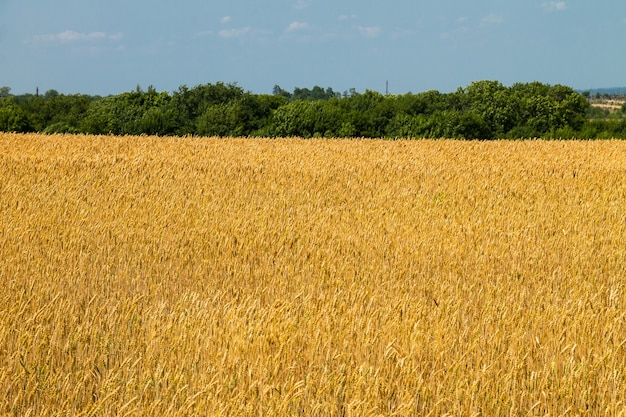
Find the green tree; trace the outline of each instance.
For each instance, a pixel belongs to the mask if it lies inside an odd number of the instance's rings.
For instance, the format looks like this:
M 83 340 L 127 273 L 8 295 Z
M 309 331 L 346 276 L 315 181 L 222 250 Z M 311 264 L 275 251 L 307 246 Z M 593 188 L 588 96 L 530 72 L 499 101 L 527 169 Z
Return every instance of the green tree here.
M 346 98 L 341 99 L 340 106 L 345 114 L 344 121 L 348 122 L 354 127 L 356 136 L 367 137 L 384 137 L 387 129 L 387 125 L 393 117 L 395 112 L 393 102 L 378 92 L 367 90 L 362 94 L 356 94 Z
M 21 133 L 29 131 L 29 123 L 27 115 L 22 108 L 12 102 L 7 101 L 7 102 L 0 105 L 0 131 L 11 132 L 17 132 Z
M 449 105 L 447 95 L 443 94 L 436 90 L 431 90 L 421 93 L 417 94 L 417 98 L 421 101 L 422 105 L 422 112 L 428 115 L 432 114 L 438 111 L 441 111 L 449 109 Z
M 176 128 L 176 115 L 173 109 L 165 103 L 164 105 L 151 107 L 145 111 L 137 122 L 137 130 L 143 133 L 151 135 L 171 135 L 175 134 Z
M 83 119 L 87 113 L 91 104 L 91 97 L 84 95 L 65 95 L 59 94 L 54 90 L 50 90 L 44 94 L 45 106 L 44 132 L 49 133 L 78 133 Z
M 292 94 L 287 91 L 283 89 L 278 85 L 275 85 L 273 89 L 273 95 L 276 96 L 280 96 L 285 98 L 288 100 L 290 100 L 292 98 Z
M 586 112 L 590 105 L 588 101 L 581 95 L 569 87 L 557 85 L 551 89 L 551 95 L 556 102 L 557 120 L 557 128 L 567 127 L 575 130 L 579 130 L 585 122 L 586 118 Z
M 455 132 L 455 136 L 465 139 L 492 139 L 494 136 L 490 125 L 486 122 L 482 116 L 472 111 L 470 111 L 462 114 L 459 119 L 457 128 Z
M 200 85 L 190 89 L 186 86 L 182 86 L 173 94 L 171 106 L 177 115 L 176 123 L 177 127 L 176 133 L 180 135 L 191 134 L 195 134 L 198 124 L 197 120 L 200 116 L 205 114 L 208 108 L 215 105 L 225 104 L 233 100 L 240 98 L 244 93 L 243 89 L 235 84 L 226 84 L 219 82 L 215 84 Z
M 334 103 L 322 101 L 294 101 L 275 110 L 272 120 L 273 124 L 272 136 L 283 137 L 297 136 L 306 138 L 328 136 L 337 136 L 340 132 L 345 134 L 349 128 L 349 122 L 345 124 L 341 117 L 341 112 L 338 106 Z
M 325 89 L 321 87 L 316 85 L 312 89 L 304 88 L 300 88 L 296 87 L 293 93 L 290 98 L 294 100 L 329 100 L 333 98 L 338 98 L 342 95 L 333 91 L 333 89 L 329 87 Z
M 510 94 L 509 89 L 497 81 L 480 81 L 473 83 L 465 89 L 465 92 L 470 110 L 487 124 L 489 133 L 496 137 L 501 137 L 507 132 L 515 126 L 517 122 L 516 118 L 519 107 L 514 95 Z
M 428 136 L 429 131 L 428 120 L 429 120 L 428 116 L 422 115 L 411 115 L 404 112 L 399 112 L 388 122 L 386 133 L 386 137 L 393 138 L 419 138 Z
M 85 118 L 81 122 L 81 127 L 86 133 L 97 134 L 137 135 L 142 133 L 159 134 L 174 134 L 175 124 L 174 113 L 169 106 L 171 98 L 167 92 L 158 92 L 150 87 L 147 92 L 138 90 L 104 98 L 92 103 Z
M 240 136 L 244 133 L 242 125 L 238 123 L 240 110 L 238 105 L 234 103 L 211 104 L 205 111 L 205 113 L 199 116 L 196 121 L 196 127 L 195 131 L 198 135 L 209 136 Z
M 583 96 L 569 87 L 558 85 L 552 86 L 536 82 L 524 84 L 514 84 L 511 89 L 519 106 L 517 123 L 506 136 L 513 137 L 541 137 L 558 130 L 571 132 L 580 130 L 584 125 L 589 109 L 589 103 Z

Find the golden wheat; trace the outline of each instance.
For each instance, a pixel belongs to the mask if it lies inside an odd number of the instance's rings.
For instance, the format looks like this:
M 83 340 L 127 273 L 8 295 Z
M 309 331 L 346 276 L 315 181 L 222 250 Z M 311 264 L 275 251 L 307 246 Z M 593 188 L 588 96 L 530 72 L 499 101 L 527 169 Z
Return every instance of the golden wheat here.
M 626 142 L 495 142 L 254 139 L 0 135 L 0 415 L 208 415 L 219 416 L 626 415 Z

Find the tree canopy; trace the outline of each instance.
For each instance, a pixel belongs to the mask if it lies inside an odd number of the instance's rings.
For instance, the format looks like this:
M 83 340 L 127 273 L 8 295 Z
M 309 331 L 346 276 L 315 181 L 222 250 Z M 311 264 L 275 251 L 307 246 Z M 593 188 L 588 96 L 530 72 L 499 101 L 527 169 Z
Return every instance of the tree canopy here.
M 478 81 L 451 93 L 428 91 L 416 94 L 384 95 L 370 90 L 360 93 L 354 90 L 339 93 L 330 88 L 296 88 L 291 93 L 276 85 L 271 94 L 253 94 L 235 84 L 215 83 L 192 87 L 182 86 L 172 93 L 156 91 L 151 85 L 146 92 L 138 86 L 136 90 L 106 97 L 61 94 L 51 89 L 42 95 L 11 95 L 9 86 L 0 88 L 0 130 L 22 132 L 59 132 L 128 135 L 172 135 L 298 137 L 441 138 L 479 139 L 516 138 L 569 138 L 626 137 L 624 120 L 593 119 L 597 112 L 590 110 L 589 98 L 566 86 L 538 83 L 522 83 L 506 86 L 497 81 Z

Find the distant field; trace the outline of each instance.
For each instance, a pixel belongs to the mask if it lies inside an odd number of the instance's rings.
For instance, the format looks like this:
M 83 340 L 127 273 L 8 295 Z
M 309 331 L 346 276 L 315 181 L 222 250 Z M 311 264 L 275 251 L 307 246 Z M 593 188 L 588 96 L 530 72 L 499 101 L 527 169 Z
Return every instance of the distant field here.
M 596 107 L 611 111 L 616 111 L 621 110 L 626 100 L 622 99 L 597 99 L 593 98 L 589 100 L 592 107 Z
M 626 141 L 405 141 L 52 136 L 0 134 L 0 415 L 293 416 L 588 415 L 626 415 Z

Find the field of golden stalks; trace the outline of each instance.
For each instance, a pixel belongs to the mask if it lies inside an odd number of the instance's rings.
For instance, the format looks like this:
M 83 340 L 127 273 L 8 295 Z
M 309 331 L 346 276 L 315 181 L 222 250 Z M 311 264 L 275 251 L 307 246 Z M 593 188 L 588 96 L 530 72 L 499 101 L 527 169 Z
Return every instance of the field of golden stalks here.
M 626 415 L 626 141 L 503 142 L 252 139 L 0 135 L 0 415 L 129 416 L 427 416 Z

